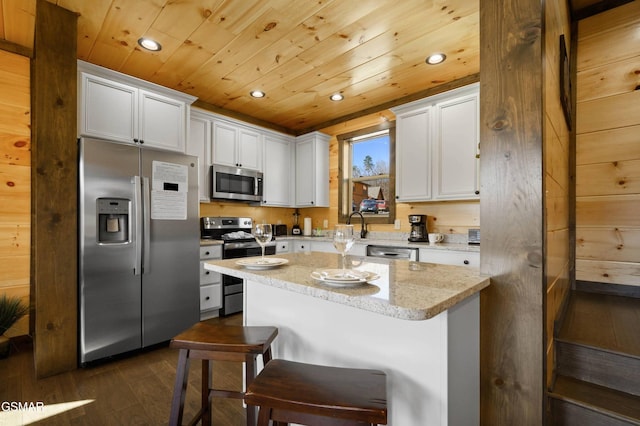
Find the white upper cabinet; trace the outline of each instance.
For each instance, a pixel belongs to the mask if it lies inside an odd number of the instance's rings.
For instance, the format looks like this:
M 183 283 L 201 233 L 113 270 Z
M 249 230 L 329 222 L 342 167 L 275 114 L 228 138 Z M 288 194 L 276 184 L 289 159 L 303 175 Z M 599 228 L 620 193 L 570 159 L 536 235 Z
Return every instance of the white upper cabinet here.
M 295 172 L 296 185 L 295 196 L 297 207 L 329 207 L 329 144 L 330 136 L 318 132 L 313 132 L 296 138 L 296 144 L 295 149 L 296 153 Z
M 435 142 L 434 173 L 434 199 L 446 200 L 451 199 L 473 199 L 479 197 L 479 172 L 478 168 L 479 140 L 479 95 L 477 92 L 466 96 L 462 96 L 455 99 L 437 104 L 437 138 Z
M 264 140 L 264 166 L 263 164 L 264 181 L 263 206 L 272 206 L 289 207 L 293 205 L 293 190 L 295 183 L 292 164 L 293 164 L 293 138 L 291 137 L 267 134 Z
M 234 120 L 202 109 L 192 108 L 191 113 L 189 138 L 187 146 L 187 153 L 198 156 L 200 167 L 200 201 L 210 201 L 211 191 L 211 164 L 219 164 L 261 171 L 264 173 L 264 189 L 262 205 L 276 207 L 292 207 L 294 203 L 294 192 L 295 183 L 293 166 L 294 160 L 294 137 L 267 129 Z
M 187 154 L 197 156 L 199 163 L 199 200 L 205 202 L 210 201 L 211 181 L 211 122 L 206 115 L 200 114 L 199 112 L 192 110 L 190 119 L 189 136 L 186 152 Z
M 262 171 L 262 134 L 258 131 L 233 122 L 215 119 L 213 123 L 213 163 L 230 166 Z
M 396 116 L 396 198 L 400 201 L 421 201 L 431 198 L 431 149 L 432 107 L 424 107 Z
M 479 174 L 478 170 L 479 134 L 479 84 L 474 84 L 392 109 L 396 116 L 396 198 L 402 202 L 440 200 L 466 200 L 479 198 Z
M 185 152 L 187 132 L 187 122 L 190 104 L 196 99 L 191 96 L 78 60 L 79 100 L 78 129 L 80 136 L 87 136 L 128 143 L 137 143 L 167 150 Z

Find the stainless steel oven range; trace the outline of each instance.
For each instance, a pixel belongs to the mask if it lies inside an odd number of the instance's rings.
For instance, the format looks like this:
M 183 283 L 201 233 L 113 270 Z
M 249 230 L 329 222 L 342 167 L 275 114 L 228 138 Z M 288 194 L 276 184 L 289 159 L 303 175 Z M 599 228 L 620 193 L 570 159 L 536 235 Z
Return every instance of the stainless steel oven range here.
M 223 241 L 222 259 L 228 259 L 261 255 L 261 247 L 251 234 L 253 223 L 251 218 L 233 217 L 201 217 L 201 238 L 219 240 Z M 218 313 L 223 316 L 243 311 L 243 280 L 227 275 L 222 275 L 223 293 L 223 307 Z M 265 255 L 271 255 L 276 253 L 276 244 L 273 240 L 265 247 Z

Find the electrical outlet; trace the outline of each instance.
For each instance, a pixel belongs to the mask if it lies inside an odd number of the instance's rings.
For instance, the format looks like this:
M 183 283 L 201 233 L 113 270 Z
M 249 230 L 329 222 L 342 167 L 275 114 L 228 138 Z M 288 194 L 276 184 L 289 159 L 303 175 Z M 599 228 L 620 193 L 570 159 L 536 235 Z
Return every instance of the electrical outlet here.
M 328 228 L 329 224 L 329 223 L 328 219 L 324 219 L 323 222 L 323 228 L 326 229 Z
M 394 229 L 399 230 L 401 227 L 401 223 L 400 219 L 395 219 L 394 224 Z

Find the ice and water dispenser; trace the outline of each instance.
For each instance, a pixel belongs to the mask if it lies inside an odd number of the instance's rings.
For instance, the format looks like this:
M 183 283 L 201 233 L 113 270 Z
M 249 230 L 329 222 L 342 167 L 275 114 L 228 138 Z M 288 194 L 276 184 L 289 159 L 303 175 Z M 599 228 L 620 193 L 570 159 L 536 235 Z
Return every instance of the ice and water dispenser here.
M 125 243 L 129 242 L 129 226 L 131 218 L 131 201 L 127 199 L 117 198 L 98 198 L 97 203 L 98 227 L 98 243 L 104 244 Z

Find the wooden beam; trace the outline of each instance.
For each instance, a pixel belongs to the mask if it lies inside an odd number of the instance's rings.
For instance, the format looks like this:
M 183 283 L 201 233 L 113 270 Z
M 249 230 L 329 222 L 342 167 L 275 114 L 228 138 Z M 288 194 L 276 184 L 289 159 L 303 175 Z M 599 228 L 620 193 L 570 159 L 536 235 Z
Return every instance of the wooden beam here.
M 483 68 L 480 77 L 481 108 L 480 207 L 482 238 L 481 272 L 491 276 L 491 285 L 481 293 L 481 386 L 481 425 L 544 424 L 544 366 L 545 358 L 544 335 L 544 242 L 543 131 L 543 3 L 539 0 L 480 0 L 480 54 Z
M 23 56 L 30 58 L 34 57 L 33 56 L 33 50 L 15 43 L 5 40 L 0 39 L 0 49 Z
M 35 369 L 38 378 L 44 377 L 77 368 L 77 136 L 76 125 L 77 119 L 76 48 L 77 38 L 76 23 L 77 15 L 44 0 L 38 0 L 36 10 L 34 57 L 32 64 L 32 206 L 31 297 L 35 312 L 33 324 Z

